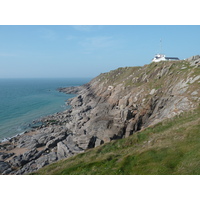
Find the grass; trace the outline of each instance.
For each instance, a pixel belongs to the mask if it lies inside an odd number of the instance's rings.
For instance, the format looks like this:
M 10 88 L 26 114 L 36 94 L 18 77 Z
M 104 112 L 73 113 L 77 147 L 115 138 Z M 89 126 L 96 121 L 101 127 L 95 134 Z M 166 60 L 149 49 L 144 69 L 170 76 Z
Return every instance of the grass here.
M 158 89 L 162 88 L 162 89 L 171 87 L 171 84 L 174 84 L 179 82 L 182 80 L 186 80 L 190 72 L 191 73 L 195 76 L 195 75 L 199 75 L 200 69 L 200 68 L 195 68 L 190 66 L 189 62 L 181 60 L 179 61 L 165 61 L 157 63 L 151 63 L 142 67 L 129 67 L 119 68 L 115 70 L 110 71 L 110 72 L 99 75 L 95 80 L 100 80 L 100 83 L 103 83 L 105 87 L 108 87 L 109 85 L 116 86 L 121 83 L 127 90 L 128 91 L 132 88 L 136 88 L 142 86 L 148 90 L 154 89 Z M 199 84 L 194 84 L 195 86 L 198 85 L 199 87 Z
M 47 166 L 32 174 L 38 174 L 43 175 L 43 174 L 76 175 L 80 174 L 85 175 L 139 175 L 145 175 L 193 174 L 200 174 L 200 106 L 198 109 L 192 112 L 185 113 L 179 116 L 164 121 L 152 127 L 150 127 L 142 131 L 138 132 L 127 138 L 111 142 L 72 157 L 68 159 L 62 160 Z

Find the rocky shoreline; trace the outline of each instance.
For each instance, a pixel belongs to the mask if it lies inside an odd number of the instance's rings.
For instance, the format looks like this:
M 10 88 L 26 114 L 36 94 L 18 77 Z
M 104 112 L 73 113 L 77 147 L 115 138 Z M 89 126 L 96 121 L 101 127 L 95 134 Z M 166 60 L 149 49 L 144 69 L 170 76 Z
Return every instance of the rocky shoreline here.
M 41 125 L 33 127 L 31 131 L 25 131 L 24 133 L 8 138 L 0 143 L 0 174 L 24 174 L 32 172 L 46 165 L 54 162 L 63 158 L 72 156 L 72 155 L 83 152 L 83 150 L 75 145 L 71 140 L 72 133 L 63 125 L 69 120 L 65 120 L 70 113 L 70 110 L 66 110 L 66 111 L 54 114 L 35 121 L 34 123 L 36 124 L 40 123 Z M 80 91 L 83 86 L 76 86 L 78 87 L 60 88 L 57 90 L 68 94 L 75 94 Z M 66 140 L 64 139 L 69 138 Z
M 40 120 L 42 125 L 22 135 L 12 138 L 8 142 L 0 143 L 0 174 L 27 174 L 35 171 L 58 160 L 70 157 L 83 152 L 88 149 L 93 148 L 116 139 L 128 137 L 136 132 L 165 120 L 169 119 L 186 111 L 190 111 L 198 107 L 200 103 L 200 91 L 199 87 L 200 79 L 199 69 L 200 65 L 200 56 L 196 56 L 184 61 L 172 61 L 157 63 L 152 63 L 143 67 L 130 67 L 120 68 L 107 73 L 101 74 L 88 83 L 82 86 L 58 89 L 60 92 L 71 93 L 77 93 L 76 97 L 69 99 L 67 103 L 72 107 L 69 110 L 46 117 Z

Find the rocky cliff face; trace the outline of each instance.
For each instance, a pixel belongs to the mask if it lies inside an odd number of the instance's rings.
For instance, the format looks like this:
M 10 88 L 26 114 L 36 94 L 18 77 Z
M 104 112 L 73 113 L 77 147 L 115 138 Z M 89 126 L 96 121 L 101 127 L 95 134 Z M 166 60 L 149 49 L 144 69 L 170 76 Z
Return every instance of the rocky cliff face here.
M 154 63 L 141 67 L 129 67 L 121 68 L 107 73 L 101 74 L 89 83 L 81 87 L 60 89 L 60 91 L 68 93 L 77 93 L 77 96 L 68 102 L 71 106 L 70 110 L 43 119 L 43 126 L 33 131 L 33 134 L 28 133 L 13 139 L 7 143 L 1 145 L 2 152 L 0 164 L 4 167 L 3 174 L 21 174 L 31 172 L 57 160 L 65 158 L 84 151 L 84 150 L 98 146 L 116 139 L 127 137 L 137 131 L 171 117 L 196 108 L 200 103 L 200 56 L 194 56 L 184 61 L 171 61 Z M 14 155 L 16 148 L 24 150 L 22 154 Z
M 185 61 L 173 62 L 152 63 L 143 67 L 120 68 L 108 73 L 102 74 L 94 79 L 79 92 L 77 97 L 76 97 L 70 101 L 72 108 L 70 115 L 71 123 L 66 124 L 66 127 L 76 134 L 76 141 L 78 145 L 83 147 L 81 142 L 85 138 L 92 138 L 91 145 L 85 144 L 84 147 L 94 147 L 114 139 L 118 139 L 123 137 L 127 137 L 137 131 L 150 125 L 156 124 L 164 119 L 169 118 L 182 113 L 182 112 L 196 108 L 199 104 L 200 100 L 200 91 L 199 87 L 200 83 L 200 71 L 199 56 L 196 56 Z M 82 140 L 80 141 L 80 136 Z

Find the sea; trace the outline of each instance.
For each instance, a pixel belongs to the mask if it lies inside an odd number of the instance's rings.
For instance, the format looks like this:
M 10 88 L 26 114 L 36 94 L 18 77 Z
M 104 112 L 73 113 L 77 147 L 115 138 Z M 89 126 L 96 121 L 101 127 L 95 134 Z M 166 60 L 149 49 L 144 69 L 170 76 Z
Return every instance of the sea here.
M 40 78 L 36 79 L 0 79 L 0 141 L 3 141 L 19 134 L 23 134 L 25 131 L 29 130 L 34 121 L 46 116 L 69 109 L 69 106 L 66 105 L 66 101 L 70 98 L 74 98 L 75 94 L 65 94 L 57 91 L 57 88 L 61 87 L 78 86 L 82 85 L 90 81 L 90 78 L 49 78 Z

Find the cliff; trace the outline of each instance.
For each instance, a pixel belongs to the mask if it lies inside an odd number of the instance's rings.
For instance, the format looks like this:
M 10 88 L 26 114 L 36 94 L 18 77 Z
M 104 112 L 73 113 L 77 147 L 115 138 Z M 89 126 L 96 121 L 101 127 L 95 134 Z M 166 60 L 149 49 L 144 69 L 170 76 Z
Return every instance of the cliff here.
M 191 66 L 191 62 L 194 63 L 193 59 L 188 59 L 192 62 L 185 61 L 152 63 L 143 67 L 130 67 L 120 68 L 111 72 L 102 74 L 95 78 L 88 84 L 83 86 L 82 90 L 78 92 L 78 96 L 69 101 L 72 108 L 69 118 L 71 123 L 67 123 L 66 127 L 76 134 L 76 143 L 83 148 L 94 147 L 112 140 L 127 137 L 132 134 L 151 125 L 153 125 L 167 118 L 171 118 L 186 111 L 194 109 L 199 105 L 200 99 L 200 93 L 199 89 L 200 79 L 200 73 L 199 62 Z M 84 138 L 90 138 L 91 140 L 89 145 L 83 142 Z
M 120 68 L 100 75 L 87 84 L 79 87 L 65 88 L 59 90 L 68 93 L 77 93 L 77 96 L 68 102 L 71 106 L 70 110 L 47 117 L 42 120 L 43 125 L 24 135 L 14 138 L 5 144 L 1 144 L 1 159 L 0 163 L 3 167 L 2 174 L 22 174 L 32 172 L 44 166 L 61 159 L 70 157 L 76 154 L 83 152 L 88 149 L 93 148 L 117 139 L 127 138 L 137 132 L 154 125 L 166 119 L 178 116 L 187 111 L 195 110 L 200 105 L 200 56 L 194 56 L 184 61 L 172 61 L 153 63 L 140 67 L 130 67 Z M 20 153 L 16 153 L 16 149 L 21 149 Z

